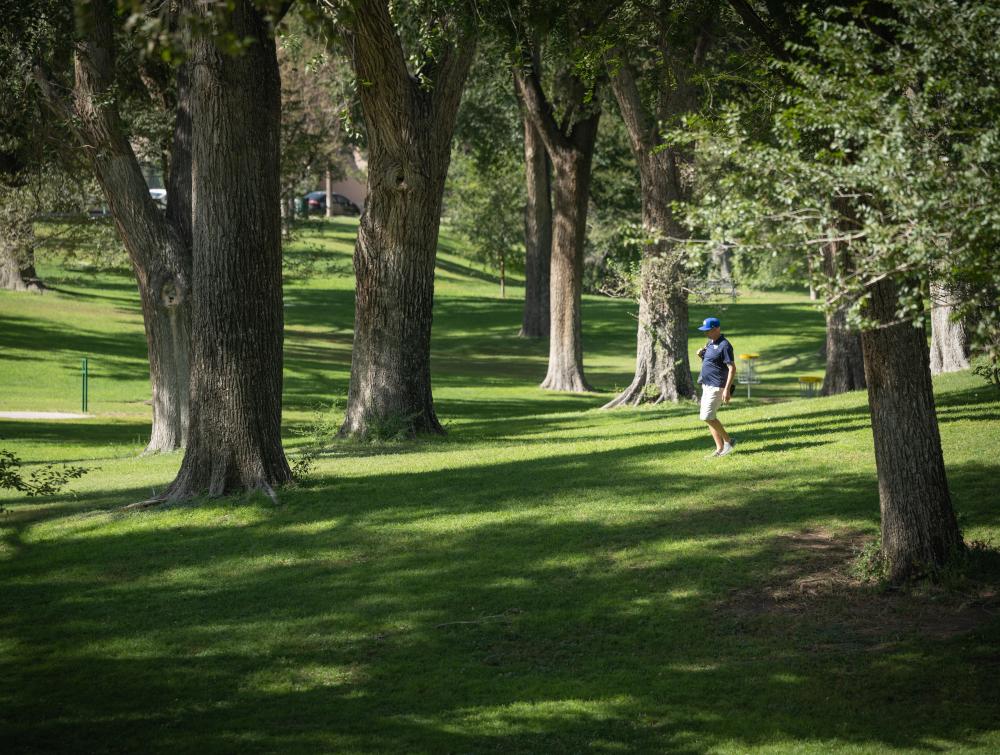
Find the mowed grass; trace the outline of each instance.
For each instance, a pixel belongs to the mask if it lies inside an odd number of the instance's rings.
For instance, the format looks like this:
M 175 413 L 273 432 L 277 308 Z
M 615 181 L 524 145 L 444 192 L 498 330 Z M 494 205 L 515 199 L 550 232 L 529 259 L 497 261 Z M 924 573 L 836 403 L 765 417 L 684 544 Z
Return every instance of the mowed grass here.
M 80 357 L 91 358 L 91 419 L 69 422 L 0 420 L 0 444 L 31 462 L 67 462 L 95 468 L 65 495 L 41 501 L 1 493 L 0 610 L 0 738 L 4 751 L 281 752 L 773 752 L 995 751 L 1000 748 L 999 629 L 994 579 L 987 575 L 949 591 L 882 592 L 850 578 L 850 560 L 878 530 L 878 495 L 865 394 L 798 400 L 797 376 L 822 373 L 823 318 L 801 294 L 756 294 L 692 307 L 692 323 L 719 311 L 738 352 L 760 352 L 762 384 L 724 410 L 723 419 L 740 442 L 737 454 L 708 462 L 709 438 L 691 405 L 604 412 L 598 408 L 631 379 L 635 322 L 628 302 L 584 298 L 586 374 L 600 392 L 567 396 L 538 390 L 548 356 L 545 344 L 519 339 L 520 289 L 501 301 L 493 277 L 466 261 L 446 236 L 438 268 L 433 349 L 435 399 L 449 433 L 442 439 L 373 445 L 329 441 L 310 477 L 280 494 L 280 506 L 252 496 L 129 514 L 118 510 L 170 482 L 181 454 L 140 458 L 149 420 L 142 329 L 133 285 L 127 276 L 82 274 L 43 264 L 41 272 L 57 289 L 42 297 L 0 293 L 0 410 L 78 410 Z M 318 419 L 334 422 L 347 394 L 353 313 L 350 254 L 354 223 L 309 223 L 289 253 L 286 305 L 285 425 L 290 456 L 300 453 Z M 968 373 L 937 379 L 939 419 L 953 498 L 968 540 L 998 540 L 999 394 Z

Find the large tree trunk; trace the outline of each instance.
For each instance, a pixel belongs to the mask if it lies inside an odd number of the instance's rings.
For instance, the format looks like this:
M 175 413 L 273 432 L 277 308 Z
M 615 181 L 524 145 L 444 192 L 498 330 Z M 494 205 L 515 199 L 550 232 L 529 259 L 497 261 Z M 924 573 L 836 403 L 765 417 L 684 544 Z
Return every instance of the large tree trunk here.
M 726 246 L 721 244 L 714 247 L 711 252 L 711 261 L 713 272 L 717 275 L 720 286 L 731 286 L 733 278 L 731 260 L 731 250 Z
M 434 412 L 431 387 L 430 358 L 434 271 L 442 193 L 448 158 L 428 144 L 413 145 L 412 154 L 427 158 L 421 166 L 370 138 L 368 203 L 360 224 L 354 255 L 356 282 L 355 327 L 348 406 L 342 433 L 356 435 L 385 432 L 410 434 L 443 432 Z M 408 163 L 409 176 L 398 182 L 398 168 Z M 431 128 L 416 131 L 433 139 Z M 416 176 L 418 166 L 425 175 Z
M 592 390 L 584 377 L 582 339 L 582 268 L 592 162 L 600 115 L 599 109 L 586 110 L 586 87 L 567 70 L 558 78 L 562 81 L 567 110 L 576 116 L 575 121 L 567 117 L 562 124 L 557 123 L 541 87 L 536 66 L 533 62 L 527 70 L 514 68 L 515 81 L 525 112 L 542 140 L 553 166 L 553 224 L 550 272 L 550 323 L 548 372 L 540 387 L 550 390 L 580 392 Z
M 824 349 L 826 361 L 825 374 L 821 394 L 827 396 L 866 388 L 861 335 L 858 331 L 849 327 L 847 314 L 850 305 L 844 304 L 826 313 L 826 340 Z M 846 245 L 832 240 L 823 250 L 823 263 L 825 275 L 832 280 L 838 276 L 850 272 L 850 262 Z
M 193 319 L 196 324 L 191 341 L 191 414 L 188 444 L 178 475 L 161 498 L 172 501 L 204 494 L 218 496 L 242 490 L 261 490 L 273 496 L 273 489 L 291 479 L 281 442 L 283 312 L 281 278 L 281 227 L 279 209 L 280 80 L 272 29 L 249 0 L 240 0 L 222 24 L 239 39 L 253 40 L 238 56 L 219 50 L 210 34 L 195 36 L 192 52 L 191 114 L 192 118 L 193 264 Z
M 635 374 L 630 385 L 603 408 L 640 404 L 648 399 L 655 403 L 693 399 L 695 395 L 688 355 L 688 301 L 684 283 L 683 248 L 675 241 L 686 232 L 673 218 L 672 203 L 687 196 L 681 176 L 680 165 L 681 157 L 674 148 L 656 149 L 660 141 L 658 125 L 640 97 L 634 71 L 624 63 L 612 80 L 612 87 L 627 129 L 640 174 L 644 228 L 650 239 L 644 248 L 641 273 Z M 685 97 L 675 97 L 673 107 L 684 107 Z
M 153 405 L 153 425 L 146 452 L 172 451 L 184 445 L 188 416 L 188 378 L 191 296 L 191 272 L 189 210 L 184 166 L 188 159 L 184 142 L 191 130 L 185 119 L 186 80 L 183 74 L 178 79 L 178 120 L 171 174 L 168 217 L 160 212 L 151 198 L 140 167 L 128 139 L 111 92 L 114 85 L 114 43 L 111 11 L 106 3 L 94 3 L 86 39 L 76 49 L 73 107 L 79 126 L 79 138 L 92 165 L 129 256 L 138 285 L 148 348 Z
M 443 433 L 432 400 L 430 353 L 435 263 L 444 183 L 450 159 L 450 145 L 459 103 L 474 51 L 474 40 L 463 34 L 455 45 L 442 50 L 430 74 L 434 86 L 428 87 L 408 72 L 400 43 L 384 0 L 362 0 L 348 36 L 357 80 L 373 82 L 359 89 L 369 142 L 368 195 L 353 255 L 356 279 L 355 320 L 350 387 L 342 435 Z
M 599 117 L 599 112 L 577 126 L 586 128 L 590 136 L 580 142 L 580 149 L 558 155 L 554 160 L 554 222 L 550 274 L 550 324 L 548 372 L 540 387 L 547 390 L 580 392 L 592 390 L 584 378 L 582 336 L 582 269 L 593 152 Z
M 549 297 L 552 236 L 551 165 L 548 155 L 537 131 L 529 118 L 524 117 L 524 144 L 526 175 L 525 236 L 525 296 L 522 325 L 519 336 L 531 338 L 544 338 L 550 335 L 550 304 Z
M 855 390 L 860 390 L 866 387 L 861 335 L 857 330 L 849 327 L 847 319 L 847 307 L 843 306 L 826 314 L 826 337 L 825 348 L 826 360 L 825 374 L 821 394 L 828 396 Z
M 863 332 L 862 339 L 880 496 L 882 548 L 893 581 L 899 581 L 924 573 L 936 571 L 963 546 L 948 488 L 936 415 L 925 332 L 907 322 L 896 322 L 897 295 L 894 284 L 886 278 L 872 288 L 868 314 L 882 326 Z
M 969 360 L 970 351 L 969 336 L 964 323 L 961 319 L 954 319 L 954 313 L 957 302 L 955 294 L 939 283 L 931 283 L 931 331 L 930 364 L 932 374 L 937 374 L 968 369 L 970 365 Z
M 44 287 L 36 274 L 34 267 L 34 231 L 32 218 L 19 203 L 15 193 L 0 188 L 0 203 L 4 203 L 0 210 L 0 289 L 19 291 L 28 291 L 41 292 Z

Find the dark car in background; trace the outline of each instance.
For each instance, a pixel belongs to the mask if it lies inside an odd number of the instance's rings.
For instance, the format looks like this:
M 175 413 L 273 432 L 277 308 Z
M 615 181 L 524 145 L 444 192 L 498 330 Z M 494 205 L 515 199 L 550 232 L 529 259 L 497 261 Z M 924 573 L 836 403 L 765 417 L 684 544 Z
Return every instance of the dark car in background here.
M 332 209 L 332 214 L 337 215 L 353 215 L 357 216 L 361 214 L 360 208 L 354 203 L 346 197 L 340 194 L 332 193 L 330 196 L 330 202 Z M 325 213 L 327 205 L 327 194 L 323 191 L 315 191 L 305 195 L 306 206 L 308 214 L 314 214 Z

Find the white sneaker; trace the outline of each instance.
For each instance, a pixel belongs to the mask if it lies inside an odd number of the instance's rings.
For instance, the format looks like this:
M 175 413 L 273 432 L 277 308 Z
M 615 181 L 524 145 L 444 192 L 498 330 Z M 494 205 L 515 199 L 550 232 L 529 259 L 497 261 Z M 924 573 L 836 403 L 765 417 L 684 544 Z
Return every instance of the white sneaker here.
M 709 454 L 704 457 L 706 459 L 714 458 L 715 457 L 720 456 L 722 452 L 718 449 L 716 449 L 716 450 Z
M 734 447 L 731 443 L 727 442 L 721 451 L 717 452 L 717 455 L 721 457 L 729 454 L 733 452 Z

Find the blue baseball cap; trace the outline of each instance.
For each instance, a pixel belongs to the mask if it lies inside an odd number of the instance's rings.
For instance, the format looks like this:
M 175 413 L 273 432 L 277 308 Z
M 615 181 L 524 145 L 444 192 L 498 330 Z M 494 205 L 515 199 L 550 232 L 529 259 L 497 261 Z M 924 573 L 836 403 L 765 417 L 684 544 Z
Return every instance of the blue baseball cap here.
M 717 327 L 721 327 L 721 323 L 719 319 L 715 317 L 709 317 L 704 320 L 703 325 L 698 328 L 699 331 L 708 331 L 712 329 Z

